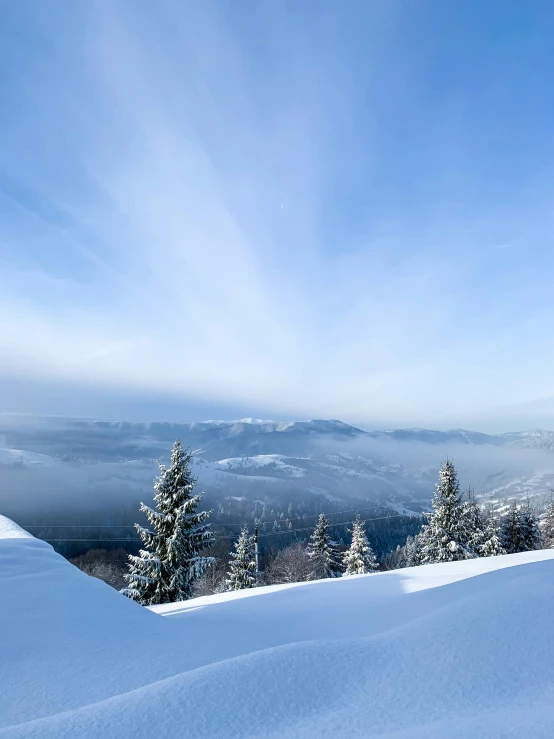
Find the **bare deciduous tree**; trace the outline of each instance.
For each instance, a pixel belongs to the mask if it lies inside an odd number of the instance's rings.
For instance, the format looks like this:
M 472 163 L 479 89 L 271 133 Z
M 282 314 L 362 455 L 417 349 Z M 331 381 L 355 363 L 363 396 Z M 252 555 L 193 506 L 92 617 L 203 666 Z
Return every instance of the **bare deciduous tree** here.
M 265 579 L 268 584 L 288 583 L 305 581 L 311 579 L 313 567 L 305 547 L 298 543 L 279 551 L 267 567 L 265 575 Z
M 101 580 L 118 590 L 125 585 L 124 575 L 127 571 L 127 552 L 121 548 L 116 550 L 97 549 L 93 549 L 71 560 L 72 563 L 88 575 Z
M 194 596 L 196 597 L 218 593 L 225 591 L 226 587 L 227 565 L 229 557 L 229 542 L 225 540 L 219 540 L 211 547 L 201 554 L 214 558 L 213 562 L 207 569 L 203 576 L 196 581 L 194 587 Z

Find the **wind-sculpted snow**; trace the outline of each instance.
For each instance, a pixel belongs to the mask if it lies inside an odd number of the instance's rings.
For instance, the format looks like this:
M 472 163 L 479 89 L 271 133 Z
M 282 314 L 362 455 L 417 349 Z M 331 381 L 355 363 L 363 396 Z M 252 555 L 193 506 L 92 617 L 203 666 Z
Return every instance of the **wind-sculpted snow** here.
M 544 551 L 286 586 L 274 586 L 144 609 L 72 567 L 44 543 L 32 538 L 0 539 L 0 685 L 0 736 L 34 739 L 159 739 L 183 737 L 190 739 L 365 738 L 412 739 L 485 737 L 545 739 L 554 735 L 554 634 L 551 625 L 553 607 L 554 551 Z

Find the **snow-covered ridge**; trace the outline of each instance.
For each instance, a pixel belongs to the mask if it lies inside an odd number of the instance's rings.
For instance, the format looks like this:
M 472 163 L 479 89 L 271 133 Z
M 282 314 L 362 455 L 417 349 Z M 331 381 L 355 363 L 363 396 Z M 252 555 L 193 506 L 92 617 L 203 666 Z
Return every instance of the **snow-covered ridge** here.
M 0 539 L 23 539 L 34 538 L 31 534 L 22 528 L 12 520 L 0 514 Z
M 59 433 L 63 429 L 78 431 L 93 431 L 110 433 L 121 432 L 138 435 L 149 434 L 157 436 L 166 434 L 174 440 L 174 433 L 199 432 L 223 432 L 227 429 L 234 429 L 243 433 L 307 433 L 359 435 L 383 439 L 388 438 L 398 441 L 419 441 L 429 444 L 439 444 L 455 442 L 473 445 L 528 445 L 533 448 L 554 448 L 554 431 L 536 429 L 495 434 L 489 434 L 460 428 L 444 430 L 411 427 L 380 430 L 363 430 L 350 424 L 334 419 L 323 419 L 276 421 L 271 419 L 245 418 L 233 420 L 210 420 L 181 423 L 156 421 L 141 423 L 122 421 L 102 421 L 91 419 L 75 419 L 60 417 L 37 417 L 18 414 L 0 413 L 0 439 L 4 432 L 27 431 L 37 428 L 44 432 L 50 429 Z
M 174 739 L 185 734 L 188 739 L 429 739 L 433 737 L 503 739 L 510 737 L 544 739 L 554 737 L 554 636 L 552 629 L 554 550 L 437 565 L 376 574 L 212 596 L 148 610 L 128 600 L 103 583 L 81 573 L 40 540 L 29 538 L 0 538 L 0 682 L 0 737 L 24 739 Z

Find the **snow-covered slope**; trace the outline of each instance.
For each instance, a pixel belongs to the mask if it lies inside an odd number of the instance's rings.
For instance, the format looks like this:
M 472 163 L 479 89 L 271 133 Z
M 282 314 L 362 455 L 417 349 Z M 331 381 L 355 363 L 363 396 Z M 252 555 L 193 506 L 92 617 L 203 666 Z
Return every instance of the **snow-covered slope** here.
M 341 737 L 413 739 L 485 737 L 546 739 L 554 736 L 554 633 L 552 629 L 554 550 L 459 563 L 429 566 L 394 572 L 221 595 L 148 610 L 137 605 L 68 564 L 47 545 L 28 536 L 13 537 L 14 527 L 0 519 L 0 737 L 53 739 L 250 738 L 264 739 Z
M 16 464 L 28 466 L 39 465 L 47 465 L 49 466 L 57 464 L 57 460 L 48 455 L 38 453 L 25 450 L 9 448 L 0 448 L 0 465 L 14 465 Z
M 520 432 L 512 432 L 506 433 L 501 436 L 502 442 L 509 446 L 531 449 L 543 449 L 551 451 L 554 450 L 554 432 L 539 429 Z

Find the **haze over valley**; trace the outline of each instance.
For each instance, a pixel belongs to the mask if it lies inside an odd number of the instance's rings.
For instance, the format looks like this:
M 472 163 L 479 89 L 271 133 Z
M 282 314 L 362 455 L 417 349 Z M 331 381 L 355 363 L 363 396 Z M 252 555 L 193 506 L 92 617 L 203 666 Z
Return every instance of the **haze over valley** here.
M 439 466 L 447 456 L 455 460 L 463 487 L 471 486 L 483 502 L 500 508 L 511 500 L 528 498 L 541 505 L 554 487 L 554 433 L 544 430 L 491 435 L 463 430 L 441 431 L 409 429 L 366 431 L 335 420 L 284 422 L 244 419 L 237 421 L 204 421 L 185 424 L 111 422 L 2 414 L 0 418 L 0 504 L 5 513 L 21 519 L 47 514 L 79 517 L 80 511 L 136 509 L 140 500 L 151 498 L 151 482 L 157 471 L 157 459 L 167 463 L 170 449 L 176 437 L 194 453 L 194 473 L 211 501 L 242 499 L 249 504 L 259 501 L 267 505 L 317 500 L 322 509 L 340 503 L 343 508 L 375 504 L 408 514 L 418 514 L 428 509 Z

